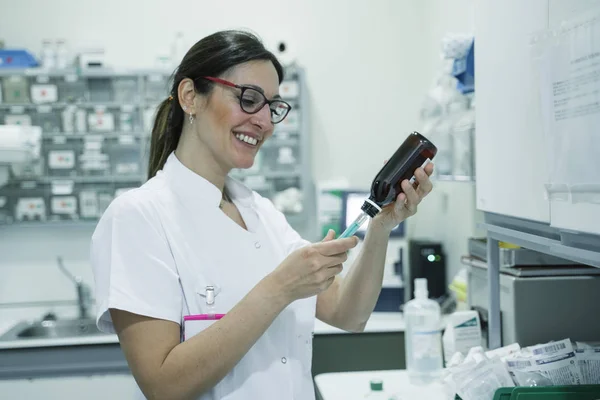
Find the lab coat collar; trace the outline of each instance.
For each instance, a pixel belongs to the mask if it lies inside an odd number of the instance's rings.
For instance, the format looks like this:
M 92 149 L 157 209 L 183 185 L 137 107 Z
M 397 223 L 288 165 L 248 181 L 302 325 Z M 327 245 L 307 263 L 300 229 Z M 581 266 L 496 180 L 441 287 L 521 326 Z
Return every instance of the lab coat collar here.
M 183 165 L 173 151 L 169 156 L 162 171 L 167 175 L 167 180 L 175 184 L 182 193 L 187 193 L 186 197 L 191 197 L 194 202 L 199 202 L 216 207 L 218 207 L 222 198 L 222 193 L 216 186 L 204 178 Z M 246 206 L 252 205 L 254 203 L 252 190 L 240 182 L 228 176 L 225 182 L 225 186 L 228 194 L 233 200 L 237 201 Z
M 253 191 L 245 185 L 239 181 L 229 176 L 226 179 L 225 185 L 227 190 L 227 194 L 233 199 L 246 206 L 250 206 L 254 204 L 254 198 Z

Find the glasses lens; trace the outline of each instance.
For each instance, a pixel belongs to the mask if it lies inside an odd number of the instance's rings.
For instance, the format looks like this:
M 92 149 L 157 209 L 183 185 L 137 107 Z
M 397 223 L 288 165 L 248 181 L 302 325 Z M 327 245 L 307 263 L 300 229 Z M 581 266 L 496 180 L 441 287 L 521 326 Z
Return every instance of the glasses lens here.
M 273 101 L 270 106 L 271 112 L 271 119 L 274 124 L 281 122 L 287 115 L 290 109 L 290 107 L 287 103 L 278 101 Z
M 246 88 L 243 93 L 241 99 L 241 106 L 243 110 L 249 113 L 255 113 L 263 107 L 265 103 L 265 99 L 263 95 L 259 92 L 251 88 Z

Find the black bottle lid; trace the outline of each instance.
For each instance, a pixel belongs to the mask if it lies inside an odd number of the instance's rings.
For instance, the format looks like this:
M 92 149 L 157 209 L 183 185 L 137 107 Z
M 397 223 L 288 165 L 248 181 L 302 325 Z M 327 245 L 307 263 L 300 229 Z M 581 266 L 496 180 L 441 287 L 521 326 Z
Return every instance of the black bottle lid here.
M 369 199 L 364 202 L 361 208 L 362 212 L 363 211 L 372 218 L 376 216 L 381 210 L 381 208 L 377 206 L 375 202 L 371 199 Z

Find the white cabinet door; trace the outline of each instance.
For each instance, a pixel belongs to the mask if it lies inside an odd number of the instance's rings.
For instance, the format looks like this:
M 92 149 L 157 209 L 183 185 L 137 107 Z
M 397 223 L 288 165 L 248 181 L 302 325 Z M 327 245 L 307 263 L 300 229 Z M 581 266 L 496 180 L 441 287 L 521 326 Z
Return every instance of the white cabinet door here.
M 477 2 L 475 11 L 476 43 L 475 59 L 477 104 L 476 127 L 477 206 L 480 210 L 544 222 L 550 222 L 549 202 L 546 198 L 544 184 L 547 176 L 546 159 L 542 142 L 543 136 L 541 119 L 537 110 L 539 106 L 539 97 L 532 74 L 530 50 L 530 34 L 548 27 L 549 0 L 482 0 Z
M 600 205 L 589 203 L 569 203 L 562 201 L 551 201 L 551 225 L 557 228 L 600 235 Z
M 551 225 L 558 228 L 595 234 L 600 234 L 600 204 L 592 202 L 566 201 L 558 199 L 551 199 Z M 564 22 L 585 15 L 591 16 L 600 13 L 600 0 L 572 0 L 568 1 L 556 0 L 550 0 L 549 16 L 550 28 L 559 27 Z M 589 157 L 597 157 L 600 152 L 599 141 L 590 139 L 588 143 L 592 146 L 587 146 L 583 153 L 572 152 L 567 150 L 555 158 L 576 157 L 582 157 L 589 160 L 588 165 L 592 171 L 597 170 L 598 162 L 589 159 Z M 571 176 L 576 182 L 576 175 L 581 176 L 577 168 L 573 168 Z M 587 135 L 596 135 L 600 134 L 597 129 L 588 131 Z M 600 179 L 595 171 L 595 181 L 586 183 L 599 184 Z M 588 39 L 581 36 L 581 40 Z
M 132 375 L 98 375 L 100 376 L 82 377 L 48 378 L 42 379 L 0 380 L 0 399 L 29 399 L 62 400 L 80 399 L 93 400 L 104 400 L 113 399 L 132 400 L 137 399 L 138 388 Z

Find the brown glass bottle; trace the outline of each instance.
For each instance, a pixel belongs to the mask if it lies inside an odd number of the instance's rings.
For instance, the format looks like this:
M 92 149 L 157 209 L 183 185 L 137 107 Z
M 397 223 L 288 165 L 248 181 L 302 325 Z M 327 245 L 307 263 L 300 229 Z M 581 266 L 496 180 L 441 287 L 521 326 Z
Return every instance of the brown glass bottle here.
M 365 212 L 372 217 L 380 211 L 371 203 L 375 203 L 381 208 L 393 202 L 402 191 L 401 182 L 407 179 L 414 183 L 414 173 L 416 169 L 425 165 L 434 158 L 437 152 L 436 146 L 421 134 L 417 132 L 412 132 L 378 173 L 374 179 L 371 186 L 370 201 L 365 202 L 361 208 Z
M 412 183 L 415 180 L 414 173 L 417 168 L 424 166 L 432 160 L 437 152 L 436 146 L 418 132 L 412 132 L 378 173 L 372 182 L 370 196 L 364 203 L 361 208 L 362 212 L 347 228 L 340 236 L 340 238 L 348 237 L 354 234 L 359 228 L 369 217 L 372 218 L 380 212 L 383 207 L 395 201 L 396 197 L 402 192 L 401 183 L 407 179 Z

